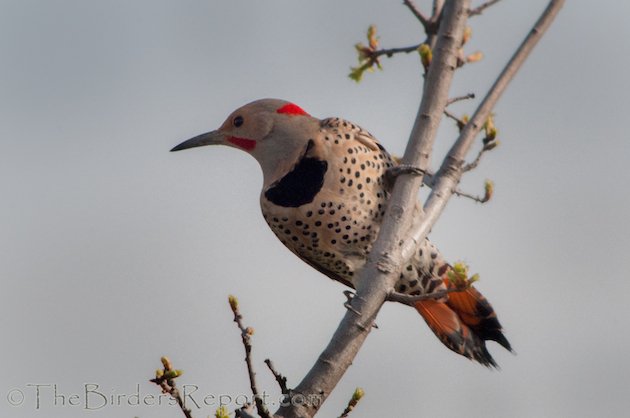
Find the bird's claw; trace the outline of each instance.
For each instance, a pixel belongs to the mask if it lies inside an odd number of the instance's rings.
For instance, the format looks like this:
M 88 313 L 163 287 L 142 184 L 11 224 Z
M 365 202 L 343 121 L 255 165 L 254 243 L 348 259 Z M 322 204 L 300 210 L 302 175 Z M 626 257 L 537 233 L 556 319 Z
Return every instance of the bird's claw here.
M 347 299 L 343 306 L 347 309 L 357 314 L 357 316 L 361 314 L 351 306 L 352 299 L 353 299 L 355 295 L 354 291 L 346 290 L 342 292 Z
M 394 166 L 387 169 L 386 175 L 390 176 L 394 178 L 402 174 L 426 175 L 427 171 L 418 167 L 406 164 L 400 164 L 395 166 Z
M 389 189 L 392 187 L 397 177 L 403 174 L 419 175 L 423 175 L 423 184 L 431 187 L 433 178 L 433 175 L 430 171 L 422 169 L 418 167 L 406 164 L 401 164 L 388 168 L 385 173 L 385 181 Z

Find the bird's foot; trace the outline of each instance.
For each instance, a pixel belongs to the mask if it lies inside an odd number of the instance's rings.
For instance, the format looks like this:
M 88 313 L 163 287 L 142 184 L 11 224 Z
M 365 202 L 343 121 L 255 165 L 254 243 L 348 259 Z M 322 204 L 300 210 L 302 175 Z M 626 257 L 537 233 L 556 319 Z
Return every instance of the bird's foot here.
M 424 170 L 419 167 L 414 166 L 406 164 L 401 164 L 388 168 L 385 174 L 385 182 L 389 189 L 392 187 L 397 177 L 404 174 L 419 175 L 423 175 L 423 184 L 429 187 L 433 186 L 432 185 L 433 179 L 433 173 L 429 172 L 428 170 Z
M 347 309 L 357 314 L 357 316 L 361 314 L 351 306 L 352 299 L 355 297 L 355 292 L 348 290 L 343 291 L 343 293 L 347 299 L 343 306 Z
M 348 290 L 346 290 L 342 293 L 346 296 L 347 300 L 344 304 L 344 307 L 349 310 L 358 315 L 360 315 L 360 312 L 355 309 L 351 306 L 351 303 L 356 294 L 355 292 Z M 373 321 L 372 326 L 373 328 L 378 329 L 378 325 L 374 322 Z

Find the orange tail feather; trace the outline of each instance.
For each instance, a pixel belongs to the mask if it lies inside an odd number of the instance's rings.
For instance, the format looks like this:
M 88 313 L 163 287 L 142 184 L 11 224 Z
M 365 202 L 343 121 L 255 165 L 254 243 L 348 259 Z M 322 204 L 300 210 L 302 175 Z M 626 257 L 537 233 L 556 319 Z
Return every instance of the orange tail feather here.
M 497 367 L 496 363 L 486 348 L 485 340 L 493 340 L 512 352 L 510 344 L 503 334 L 501 326 L 492 307 L 482 294 L 475 289 L 471 287 L 463 291 L 450 293 L 446 301 L 430 300 L 416 302 L 415 307 L 439 339 L 449 348 L 455 352 L 477 361 L 483 365 Z M 444 280 L 446 285 L 449 285 L 448 280 Z

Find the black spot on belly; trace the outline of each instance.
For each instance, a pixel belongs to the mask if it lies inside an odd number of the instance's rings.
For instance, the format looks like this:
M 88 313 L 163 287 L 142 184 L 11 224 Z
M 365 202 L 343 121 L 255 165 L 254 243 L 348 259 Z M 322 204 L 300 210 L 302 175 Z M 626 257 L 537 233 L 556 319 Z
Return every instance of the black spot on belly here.
M 289 173 L 269 187 L 264 195 L 270 202 L 283 207 L 298 207 L 313 201 L 315 197 L 322 187 L 324 182 L 324 176 L 327 170 L 327 162 L 315 158 L 303 156 Z

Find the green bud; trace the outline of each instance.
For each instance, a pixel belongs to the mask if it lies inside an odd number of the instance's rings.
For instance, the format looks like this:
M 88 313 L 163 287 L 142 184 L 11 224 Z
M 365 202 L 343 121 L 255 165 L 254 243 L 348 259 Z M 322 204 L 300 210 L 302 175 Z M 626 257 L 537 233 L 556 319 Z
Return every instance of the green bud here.
M 485 193 L 484 198 L 484 202 L 489 200 L 492 198 L 494 191 L 494 183 L 490 180 L 486 180 L 484 184 L 484 189 Z
M 363 389 L 359 387 L 357 387 L 354 392 L 352 398 L 353 401 L 358 401 L 363 397 L 365 393 Z
M 467 26 L 464 31 L 462 42 L 462 46 L 466 44 L 471 38 L 472 36 L 472 28 L 469 26 Z
M 473 63 L 481 61 L 483 59 L 484 55 L 481 51 L 477 51 L 477 52 L 471 54 L 466 57 L 466 62 L 469 63 Z
M 231 295 L 229 295 L 228 300 L 232 311 L 236 311 L 238 308 L 238 300 L 235 296 Z
M 215 414 L 215 418 L 229 418 L 229 412 L 226 406 L 221 406 L 216 410 Z
M 184 371 L 180 370 L 167 370 L 164 374 L 163 376 L 167 379 L 173 379 L 178 377 L 182 375 Z
M 165 370 L 167 370 L 167 371 L 172 369 L 172 365 L 170 360 L 168 357 L 164 356 L 162 358 L 161 356 L 161 361 Z
M 377 30 L 375 25 L 370 25 L 367 32 L 367 39 L 369 43 L 369 47 L 373 50 L 377 49 L 379 45 L 378 37 L 376 35 Z
M 422 64 L 426 72 L 432 60 L 432 51 L 429 45 L 425 43 L 424 43 L 419 46 L 418 51 L 420 55 Z

